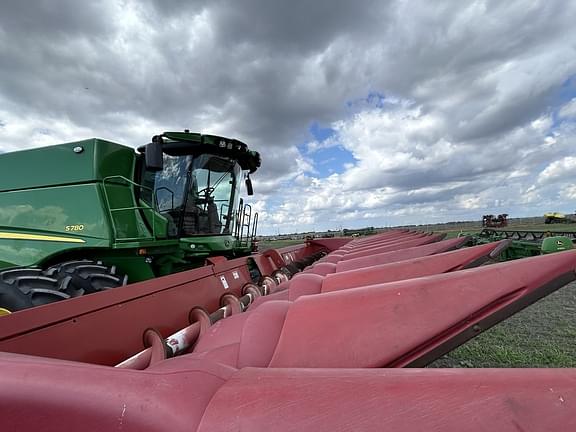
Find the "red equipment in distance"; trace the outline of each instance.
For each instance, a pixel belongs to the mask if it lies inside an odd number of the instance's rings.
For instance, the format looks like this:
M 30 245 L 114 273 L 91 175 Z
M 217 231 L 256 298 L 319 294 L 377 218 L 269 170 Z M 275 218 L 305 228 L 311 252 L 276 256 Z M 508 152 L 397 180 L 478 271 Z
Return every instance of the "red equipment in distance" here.
M 491 227 L 495 228 L 504 227 L 508 226 L 508 214 L 501 214 L 497 216 L 495 216 L 491 214 L 487 215 L 484 215 L 482 221 L 482 226 L 485 227 Z

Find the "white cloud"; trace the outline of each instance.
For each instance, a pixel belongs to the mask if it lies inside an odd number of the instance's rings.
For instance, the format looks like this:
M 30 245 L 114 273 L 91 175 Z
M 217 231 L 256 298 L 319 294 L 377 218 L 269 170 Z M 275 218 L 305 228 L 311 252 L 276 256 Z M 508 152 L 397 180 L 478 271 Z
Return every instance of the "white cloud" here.
M 562 191 L 562 195 L 565 199 L 576 200 L 576 185 L 569 185 L 564 187 Z
M 481 202 L 481 200 L 480 196 L 467 196 L 465 195 L 458 198 L 459 204 L 461 208 L 468 209 L 477 209 L 481 208 L 485 206 L 485 204 Z
M 538 183 L 545 183 L 560 179 L 576 178 L 576 157 L 569 156 L 557 161 L 551 163 L 539 174 L 538 179 Z

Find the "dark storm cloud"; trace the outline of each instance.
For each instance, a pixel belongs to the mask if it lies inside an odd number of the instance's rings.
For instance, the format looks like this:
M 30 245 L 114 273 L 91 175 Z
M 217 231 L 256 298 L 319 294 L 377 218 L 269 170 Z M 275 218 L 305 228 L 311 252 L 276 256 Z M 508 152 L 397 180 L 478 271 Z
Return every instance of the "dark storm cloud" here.
M 145 0 L 144 2 L 152 6 L 159 19 L 163 17 L 169 17 L 188 16 L 191 14 L 199 13 L 209 5 L 215 4 L 215 0 Z
M 12 37 L 18 36 L 26 38 L 39 37 L 38 42 L 49 41 L 56 39 L 69 39 L 77 36 L 96 35 L 105 33 L 110 27 L 108 19 L 109 12 L 105 2 L 90 2 L 80 3 L 74 0 L 43 0 L 34 2 L 24 1 L 5 1 L 1 4 L 0 27 L 6 32 Z M 14 38 L 11 42 L 20 44 L 21 40 Z
M 312 2 L 304 0 L 297 0 L 289 2 L 273 2 L 265 0 L 245 0 L 240 7 L 236 1 L 218 2 L 215 9 L 216 23 L 222 39 L 231 44 L 247 42 L 271 51 L 279 50 L 286 52 L 322 51 L 337 38 L 350 34 L 364 34 L 380 30 L 385 23 L 385 16 L 380 2 L 368 0 L 361 3 L 344 0 L 321 0 Z
M 35 116 L 47 119 L 68 119 L 80 127 L 91 128 L 100 136 L 105 136 L 109 127 L 104 120 L 110 112 L 117 112 L 135 110 L 135 89 L 128 84 L 130 80 L 129 66 L 110 48 L 118 31 L 117 26 L 118 22 L 110 3 L 102 2 L 85 4 L 73 1 L 60 0 L 36 2 L 32 8 L 28 2 L 6 2 L 0 6 L 0 98 L 4 107 L 10 105 L 10 111 L 25 121 Z
M 263 0 L 250 0 L 236 1 L 230 0 L 196 1 L 174 0 L 152 0 L 151 3 L 160 15 L 172 17 L 183 14 L 197 13 L 208 8 L 214 19 L 214 28 L 220 41 L 229 46 L 244 44 L 256 45 L 261 51 L 280 52 L 282 56 L 291 51 L 303 52 L 323 50 L 338 37 L 349 34 L 368 34 L 380 31 L 386 24 L 388 8 L 375 0 L 367 0 L 360 3 L 344 0 L 319 0 L 312 2 L 304 0 L 296 0 L 289 2 L 279 2 Z

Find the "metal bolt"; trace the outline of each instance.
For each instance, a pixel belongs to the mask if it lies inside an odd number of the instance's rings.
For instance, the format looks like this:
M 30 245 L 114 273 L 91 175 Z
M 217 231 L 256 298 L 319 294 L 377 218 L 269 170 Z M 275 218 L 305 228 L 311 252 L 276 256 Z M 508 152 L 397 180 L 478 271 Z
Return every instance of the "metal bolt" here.
M 74 153 L 77 153 L 78 154 L 83 152 L 84 150 L 84 148 L 80 146 L 78 146 L 73 148 Z

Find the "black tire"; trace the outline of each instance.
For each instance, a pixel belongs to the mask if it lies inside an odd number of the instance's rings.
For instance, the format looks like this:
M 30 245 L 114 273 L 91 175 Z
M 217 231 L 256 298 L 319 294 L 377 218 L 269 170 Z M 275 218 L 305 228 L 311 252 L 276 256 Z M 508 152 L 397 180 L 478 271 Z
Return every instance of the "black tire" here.
M 118 272 L 115 266 L 108 266 L 104 265 L 99 261 L 83 260 L 66 262 L 50 267 L 44 272 L 46 276 L 53 278 L 66 285 L 65 292 L 72 297 L 98 292 L 126 285 L 128 280 L 127 276 Z
M 70 295 L 60 289 L 66 287 L 70 280 L 65 280 L 59 281 L 53 278 L 46 277 L 40 269 L 24 269 L 13 269 L 0 272 L 0 307 L 13 312 L 70 298 Z

